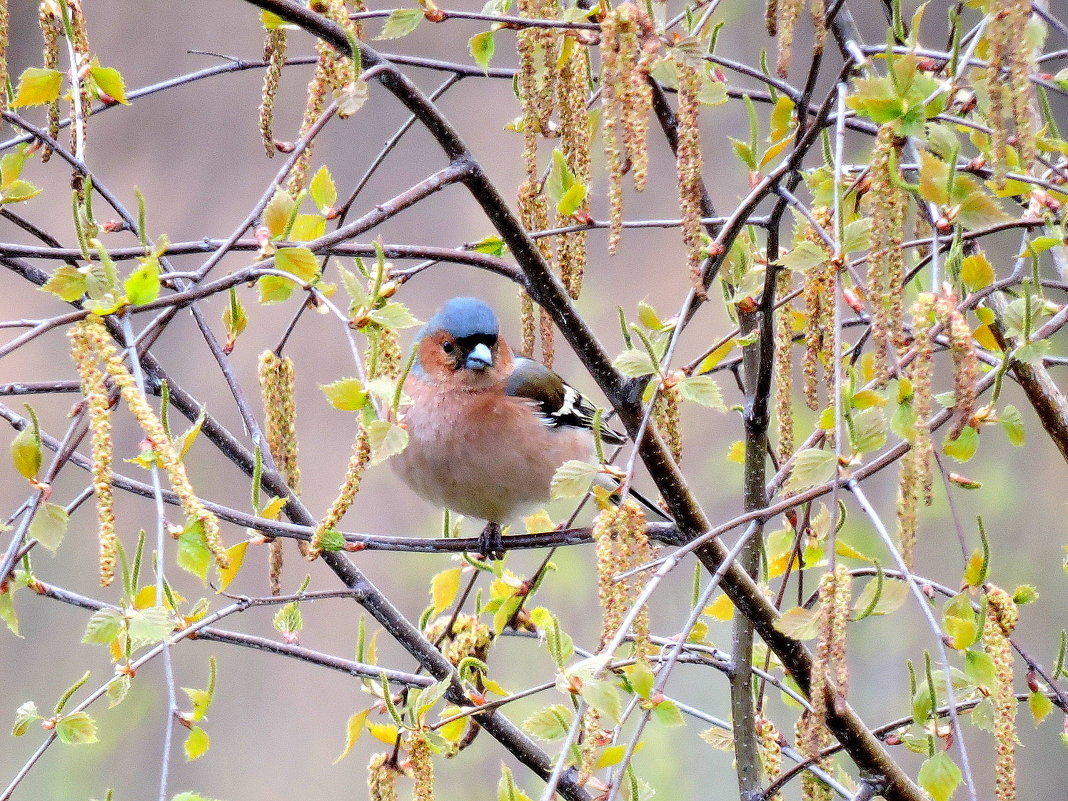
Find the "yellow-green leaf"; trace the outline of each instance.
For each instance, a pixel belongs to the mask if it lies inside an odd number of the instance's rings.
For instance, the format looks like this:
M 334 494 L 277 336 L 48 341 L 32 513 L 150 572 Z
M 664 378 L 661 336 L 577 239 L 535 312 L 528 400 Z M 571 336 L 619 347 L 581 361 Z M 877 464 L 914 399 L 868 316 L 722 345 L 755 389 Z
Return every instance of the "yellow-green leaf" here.
M 15 437 L 10 446 L 10 451 L 15 468 L 26 479 L 35 479 L 40 469 L 42 462 L 41 447 L 31 425 L 27 425 Z
M 306 283 L 312 282 L 318 275 L 318 261 L 314 254 L 306 247 L 293 247 L 289 248 L 280 248 L 275 255 L 275 264 L 278 269 L 291 273 Z
M 198 726 L 194 726 L 191 730 L 184 744 L 184 748 L 187 761 L 193 761 L 206 753 L 210 745 L 210 737 L 204 729 Z
M 125 92 L 125 87 L 123 79 L 120 73 L 117 69 L 100 66 L 98 60 L 94 58 L 90 70 L 90 75 L 100 91 L 120 104 L 129 105 Z
M 160 267 L 157 259 L 153 257 L 144 260 L 141 266 L 128 277 L 124 283 L 124 289 L 130 304 L 136 306 L 147 304 L 157 299 L 160 291 L 160 281 L 159 277 Z
M 30 524 L 28 531 L 29 536 L 54 553 L 62 542 L 68 527 L 68 514 L 63 506 L 47 502 L 37 513 Z
M 95 721 L 87 712 L 76 712 L 62 718 L 56 725 L 55 731 L 59 739 L 65 744 L 85 744 L 97 742 L 97 733 Z
M 63 74 L 56 69 L 34 68 L 27 68 L 20 77 L 17 91 L 11 104 L 12 108 L 50 103 L 58 98 Z
M 219 569 L 219 589 L 224 590 L 230 585 L 240 570 L 249 544 L 247 540 L 236 543 L 225 550 L 226 556 L 228 560 L 228 567 Z
M 361 735 L 365 727 L 369 709 L 365 709 L 350 716 L 346 726 L 346 741 L 343 750 L 334 761 L 333 764 L 337 764 L 349 754 Z
M 288 192 L 279 188 L 272 197 L 265 208 L 262 217 L 263 223 L 274 238 L 279 237 L 284 234 L 295 207 L 295 202 Z
M 935 801 L 949 801 L 961 781 L 962 775 L 960 770 L 947 753 L 941 752 L 923 762 L 917 777 L 918 783 L 931 797 Z
M 371 463 L 377 464 L 404 450 L 408 443 L 409 437 L 408 431 L 399 425 L 388 420 L 377 420 L 368 423 L 366 427 L 372 452 Z
M 984 254 L 980 252 L 964 258 L 961 267 L 961 278 L 967 288 L 972 291 L 978 290 L 990 285 L 995 280 L 995 273 L 992 266 Z
M 461 568 L 457 567 L 439 572 L 431 579 L 431 594 L 434 605 L 434 615 L 439 615 L 452 604 L 458 594 L 461 578 Z
M 88 276 L 75 267 L 68 265 L 64 265 L 57 268 L 49 279 L 41 288 L 44 291 L 50 292 L 66 302 L 75 302 L 85 294 L 88 284 Z
M 818 633 L 818 618 L 813 611 L 800 607 L 796 607 L 786 611 L 774 623 L 774 629 L 796 640 L 803 640 L 814 639 Z
M 494 31 L 491 30 L 477 34 L 470 39 L 469 44 L 469 50 L 477 65 L 487 72 L 495 50 Z
M 420 9 L 395 9 L 390 13 L 380 34 L 374 38 L 381 40 L 397 39 L 407 35 L 414 31 L 425 17 L 424 12 Z
M 588 491 L 593 479 L 600 471 L 600 466 L 578 460 L 569 460 L 557 469 L 551 481 L 550 492 L 552 499 L 580 497 Z
M 325 216 L 333 207 L 337 198 L 336 186 L 328 169 L 325 165 L 320 167 L 311 180 L 309 187 L 310 194 L 313 202 L 320 212 Z
M 331 405 L 342 411 L 358 411 L 364 406 L 367 400 L 367 392 L 362 383 L 356 378 L 345 378 L 320 387 L 326 396 Z

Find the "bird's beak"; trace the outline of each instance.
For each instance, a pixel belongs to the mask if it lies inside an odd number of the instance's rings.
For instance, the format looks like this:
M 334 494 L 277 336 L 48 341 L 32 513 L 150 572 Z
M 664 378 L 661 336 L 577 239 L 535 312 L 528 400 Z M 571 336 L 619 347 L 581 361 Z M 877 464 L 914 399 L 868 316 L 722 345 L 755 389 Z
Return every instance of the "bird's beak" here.
M 464 366 L 468 369 L 481 370 L 494 364 L 491 352 L 488 346 L 483 343 L 479 343 L 472 349 L 468 355 Z

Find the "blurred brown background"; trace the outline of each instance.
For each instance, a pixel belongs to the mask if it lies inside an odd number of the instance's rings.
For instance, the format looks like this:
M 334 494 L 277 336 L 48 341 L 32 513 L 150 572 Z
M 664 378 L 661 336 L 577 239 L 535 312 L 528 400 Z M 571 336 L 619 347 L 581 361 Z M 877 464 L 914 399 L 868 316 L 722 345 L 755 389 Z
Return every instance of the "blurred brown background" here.
M 171 794 L 189 789 L 228 801 L 273 801 L 308 796 L 364 799 L 366 758 L 384 746 L 365 735 L 352 756 L 334 767 L 348 717 L 368 702 L 352 678 L 296 662 L 216 644 L 188 642 L 173 650 L 179 686 L 204 687 L 209 654 L 219 658 L 218 691 L 206 724 L 213 746 L 205 757 L 186 765 L 178 739 L 171 772 Z M 135 101 L 90 119 L 88 162 L 100 179 L 133 208 L 135 185 L 147 198 L 149 233 L 175 242 L 227 236 L 265 189 L 281 162 L 264 158 L 256 124 L 262 72 L 254 70 L 209 79 Z M 1011 449 L 996 430 L 984 437 L 978 459 L 961 469 L 985 487 L 953 496 L 972 543 L 975 514 L 982 513 L 993 543 L 994 581 L 1006 587 L 1033 582 L 1043 596 L 1024 613 L 1019 638 L 1049 667 L 1068 600 L 1062 564 L 1068 470 L 1030 413 L 1027 448 Z M 240 2 L 87 2 L 91 46 L 104 65 L 120 69 L 129 90 L 218 63 L 189 49 L 254 60 L 263 48 L 258 12 Z M 82 747 L 53 746 L 15 797 L 81 801 L 115 787 L 117 801 L 156 796 L 165 704 L 160 663 L 144 668 L 122 707 L 91 709 L 100 726 L 100 743 Z M 0 723 L 29 698 L 45 710 L 88 667 L 91 688 L 112 673 L 104 648 L 79 644 L 88 613 L 20 592 L 15 598 L 25 640 L 0 630 Z M 314 513 L 328 508 L 349 457 L 353 418 L 328 406 L 317 386 L 355 373 L 336 319 L 308 314 L 286 350 L 297 361 L 304 499 Z M 579 306 L 610 350 L 621 350 L 616 305 L 632 313 L 644 298 L 666 317 L 674 313 L 686 292 L 685 260 L 676 230 L 625 231 L 621 255 L 607 257 L 604 232 L 591 233 L 591 264 Z M 852 701 L 872 725 L 896 718 L 908 711 L 905 658 L 921 659 L 931 635 L 910 603 L 901 613 L 851 626 Z M 502 128 L 519 113 L 509 81 L 465 79 L 440 104 L 507 196 L 519 185 L 521 139 Z M 730 755 L 712 750 L 695 736 L 706 725 L 691 720 L 685 730 L 652 730 L 636 768 L 665 798 L 731 799 L 736 795 Z M 742 436 L 740 416 L 687 408 L 684 468 L 712 520 L 724 520 L 741 510 L 740 467 L 724 459 L 728 446 Z M 369 105 L 349 121 L 333 121 L 318 142 L 312 168 L 328 164 L 343 198 L 407 113 L 383 89 L 373 84 Z M 372 233 L 385 241 L 454 246 L 493 233 L 463 189 L 453 186 Z M 366 532 L 436 536 L 440 514 L 411 495 L 384 466 L 371 471 L 344 528 Z M 242 427 L 212 359 L 186 311 L 153 350 L 178 380 L 239 436 Z M 400 297 L 425 321 L 448 296 L 475 293 L 498 306 L 506 333 L 519 334 L 515 288 L 498 276 L 441 264 L 406 285 Z M 559 612 L 566 627 L 583 646 L 595 642 L 598 618 L 591 548 L 563 551 L 536 601 Z M 746 190 L 744 170 L 730 153 L 728 135 L 744 137 L 745 109 L 734 103 L 703 111 L 707 183 L 720 212 L 729 211 Z M 1020 801 L 1061 798 L 1068 770 L 1055 713 L 1038 733 L 1021 711 Z M 36 552 L 35 569 L 47 581 L 114 602 L 118 590 L 96 587 L 94 516 L 89 503 L 78 512 L 56 558 Z M 441 556 L 356 554 L 357 564 L 414 620 L 428 602 L 428 579 L 451 564 Z M 359 215 L 445 164 L 437 145 L 415 127 L 366 189 L 352 211 Z M 502 751 L 484 734 L 456 761 L 438 764 L 439 799 L 494 799 Z M 19 211 L 67 244 L 73 243 L 67 171 L 56 161 L 28 164 L 24 176 L 47 190 Z M 305 603 L 302 645 L 352 658 L 359 609 L 349 601 Z M 251 320 L 232 357 L 236 371 L 254 399 L 257 356 L 276 341 L 297 304 L 258 308 L 251 290 L 242 290 Z M 918 564 L 925 574 L 953 586 L 963 567 L 941 489 L 934 508 L 924 513 Z M 193 483 L 207 498 L 248 510 L 248 480 L 201 439 L 188 457 Z M 55 331 L 0 363 L 0 382 L 75 377 L 62 332 Z M 454 21 L 421 28 L 400 42 L 375 42 L 380 49 L 470 62 L 466 40 L 488 24 Z M 551 676 L 551 661 L 534 640 L 505 640 L 496 646 L 489 661 L 499 683 L 516 691 Z M 627 196 L 627 218 L 677 218 L 673 162 L 662 140 L 654 135 L 650 190 Z M 751 63 L 768 43 L 756 5 L 730 0 L 716 13 L 726 22 L 718 52 Z M 719 674 L 681 666 L 670 685 L 674 695 L 722 718 L 728 717 L 727 684 Z M 2 319 L 47 317 L 61 312 L 60 303 L 7 273 L 0 301 Z M 41 64 L 34 3 L 12 3 L 10 72 Z M 295 139 L 311 67 L 287 69 L 277 107 L 276 137 Z M 690 570 L 682 570 L 675 585 L 658 594 L 653 628 L 670 636 L 686 620 Z M 708 308 L 682 338 L 682 356 L 689 358 L 728 331 L 723 312 Z M 0 736 L 0 781 L 5 785 L 41 740 L 42 732 L 33 727 L 21 740 Z M 128 547 L 153 518 L 148 502 L 120 497 L 120 533 Z M 285 585 L 294 591 L 307 570 L 316 589 L 334 588 L 337 582 L 323 565 L 303 563 L 290 546 Z M 46 431 L 61 436 L 73 396 L 31 398 Z M 256 549 L 231 590 L 255 595 L 266 593 L 265 550 Z M 273 609 L 261 608 L 224 622 L 226 627 L 273 637 Z M 988 786 L 994 748 L 988 737 L 971 731 L 971 757 L 980 783 Z M 873 480 L 869 489 L 885 519 L 893 521 L 894 471 Z M 5 517 L 26 495 L 26 485 L 4 466 L 0 502 Z M 845 536 L 871 553 L 882 552 L 853 507 Z M 557 368 L 593 396 L 595 387 L 562 344 Z M 53 499 L 63 504 L 84 486 L 85 476 L 71 467 L 56 484 Z M 410 671 L 414 663 L 386 638 L 379 638 L 381 664 Z M 551 692 L 506 708 L 513 721 L 563 697 Z M 211 593 L 171 565 L 167 573 L 189 599 Z M 514 63 L 513 32 L 498 32 L 495 67 Z M 853 10 L 879 41 L 881 12 L 869 1 Z M 126 418 L 117 444 L 119 456 L 134 456 L 139 436 Z M 440 74 L 411 68 L 406 72 L 428 92 L 444 78 Z M 528 575 L 541 556 L 510 554 L 509 568 Z M 597 164 L 595 217 L 605 219 L 604 173 Z M 292 34 L 290 56 L 313 53 L 310 37 Z M 515 778 L 535 798 L 542 786 L 520 767 Z M 248 255 L 229 255 L 216 274 L 247 265 Z M 740 400 L 729 374 L 720 381 L 729 404 Z M 222 337 L 221 303 L 204 304 Z M 30 241 L 6 223 L 0 229 L 3 241 Z M 1005 400 L 1026 409 L 1024 398 L 1010 385 Z M 175 263 L 194 270 L 203 259 L 186 256 Z M 107 244 L 133 245 L 129 234 L 115 234 Z M 867 144 L 851 141 L 854 158 L 863 160 Z M 894 752 L 914 770 L 919 761 L 899 748 Z M 711 636 L 729 649 L 725 625 Z M 469 0 L 447 6 L 478 11 L 479 3 Z M 243 535 L 229 526 L 228 543 Z M 40 108 L 26 114 L 40 123 Z

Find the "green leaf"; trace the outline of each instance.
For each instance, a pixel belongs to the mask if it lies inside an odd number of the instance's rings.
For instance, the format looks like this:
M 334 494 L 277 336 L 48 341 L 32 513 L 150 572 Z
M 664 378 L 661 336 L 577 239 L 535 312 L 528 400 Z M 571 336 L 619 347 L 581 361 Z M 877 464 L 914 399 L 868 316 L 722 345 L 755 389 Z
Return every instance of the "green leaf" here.
M 811 610 L 799 606 L 788 610 L 774 621 L 774 629 L 796 640 L 805 640 L 814 639 L 818 634 L 819 621 L 817 615 Z
M 651 693 L 654 685 L 655 677 L 647 662 L 643 661 L 639 661 L 623 669 L 624 673 L 630 686 L 639 697 L 645 699 L 649 699 Z
M 871 219 L 866 217 L 854 220 L 844 226 L 842 240 L 842 250 L 846 253 L 865 250 L 869 249 L 871 241 Z
M 163 606 L 155 606 L 133 612 L 129 618 L 129 633 L 135 647 L 154 644 L 164 641 L 174 630 L 174 622 L 171 612 Z
M 576 181 L 562 196 L 556 206 L 557 213 L 562 216 L 567 217 L 573 214 L 582 206 L 587 194 L 587 189 L 586 185 L 580 182 Z
M 1028 697 L 1028 706 L 1036 727 L 1053 711 L 1054 706 L 1051 700 L 1044 694 L 1038 691 L 1032 691 Z
M 502 239 L 498 236 L 488 236 L 472 244 L 471 249 L 476 252 L 492 255 L 498 257 L 502 257 L 506 251 L 506 247 Z
M 881 449 L 886 442 L 887 436 L 887 422 L 881 409 L 874 406 L 865 409 L 854 415 L 850 429 L 851 444 L 857 452 L 864 453 Z
M 779 263 L 788 269 L 804 272 L 816 266 L 826 263 L 830 258 L 823 246 L 808 240 L 803 240 L 787 253 L 779 259 Z
M 941 752 L 927 759 L 920 768 L 917 778 L 918 783 L 931 797 L 935 801 L 949 801 L 963 777 L 960 770 L 947 753 Z
M 131 686 L 131 679 L 127 676 L 123 675 L 118 677 L 109 684 L 107 690 L 107 695 L 109 700 L 108 707 L 109 709 L 119 705 L 125 700 Z
M 685 721 L 681 712 L 677 704 L 673 701 L 669 699 L 664 699 L 655 705 L 652 710 L 654 719 L 662 725 L 668 727 L 676 727 L 685 725 Z
M 997 686 L 997 669 L 991 657 L 983 651 L 967 650 L 964 654 L 964 673 L 976 686 L 991 689 Z
M 95 57 L 90 65 L 90 74 L 98 89 L 105 94 L 120 104 L 129 105 L 125 92 L 125 87 L 123 79 L 118 69 L 102 67 Z
M 903 605 L 909 594 L 909 588 L 907 582 L 890 581 L 884 583 L 882 591 L 874 608 L 871 612 L 871 616 L 884 616 L 892 613 Z M 873 598 L 877 583 L 873 581 L 867 584 L 858 599 L 857 604 L 857 609 L 865 609 L 870 605 Z
M 829 480 L 833 477 L 836 463 L 836 458 L 833 451 L 810 448 L 800 451 L 795 455 L 793 467 L 784 488 L 785 493 L 796 493 Z
M 365 405 L 368 395 L 362 383 L 358 378 L 346 378 L 324 385 L 320 385 L 320 389 L 323 391 L 331 405 L 335 408 L 342 411 L 358 411 Z
M 563 704 L 556 704 L 539 710 L 533 713 L 522 722 L 521 727 L 525 732 L 538 739 L 545 741 L 553 741 L 563 738 L 568 732 L 573 716 L 572 710 Z
M 56 69 L 32 68 L 26 68 L 20 77 L 17 91 L 11 104 L 12 108 L 50 103 L 58 99 L 63 74 Z
M 396 330 L 414 327 L 422 324 L 402 302 L 389 301 L 380 308 L 370 311 L 368 315 L 373 321 L 387 328 Z
M 343 534 L 336 529 L 330 528 L 320 534 L 319 543 L 320 547 L 323 551 L 332 552 L 343 550 L 347 544 Z
M 264 304 L 271 304 L 283 302 L 291 296 L 296 286 L 290 279 L 274 275 L 264 275 L 257 280 L 257 287 L 259 294 L 259 303 Z
M 594 478 L 600 471 L 600 466 L 578 460 L 569 460 L 557 469 L 551 481 L 550 490 L 550 497 L 554 500 L 562 498 L 573 498 L 582 496 L 588 491 Z
M 575 175 L 569 167 L 565 156 L 559 148 L 553 151 L 551 167 L 545 185 L 545 191 L 551 201 L 558 204 L 563 197 L 575 184 Z
M 23 202 L 36 196 L 42 192 L 42 189 L 27 181 L 23 180 L 15 180 L 5 187 L 0 198 L 0 203 L 12 203 Z
M 977 230 L 989 227 L 996 224 L 1009 221 L 1011 217 L 1003 211 L 997 200 L 978 187 L 969 193 L 957 208 L 957 221 L 968 230 Z
M 420 9 L 395 9 L 389 16 L 380 34 L 374 38 L 378 40 L 385 40 L 401 38 L 413 32 L 419 25 L 424 18 L 424 12 Z
M 295 633 L 299 632 L 303 627 L 302 613 L 297 602 L 289 602 L 282 606 L 273 618 L 273 626 L 288 639 L 291 639 Z
M 13 635 L 21 637 L 18 619 L 13 604 L 13 586 L 9 586 L 6 590 L 0 593 L 0 620 L 3 620 Z
M 62 542 L 68 527 L 69 518 L 65 508 L 59 504 L 47 503 L 37 512 L 28 528 L 28 535 L 32 538 L 36 539 L 45 547 L 54 553 Z
M 655 310 L 647 301 L 643 300 L 638 302 L 638 318 L 642 325 L 652 331 L 659 331 L 664 328 L 664 324 Z
M 1017 255 L 1021 258 L 1031 255 L 1038 255 L 1051 249 L 1062 245 L 1063 241 L 1060 237 L 1048 236 L 1037 236 L 1025 245 L 1024 251 Z
M 25 146 L 21 146 L 16 150 L 3 155 L 0 159 L 0 190 L 5 190 L 14 182 L 19 179 L 20 175 L 28 156 L 28 154 Z
M 85 633 L 82 639 L 82 643 L 89 643 L 110 644 L 121 632 L 125 618 L 121 612 L 115 609 L 105 608 L 95 612 L 88 621 Z
M 12 731 L 12 736 L 18 737 L 24 735 L 30 724 L 43 718 L 38 711 L 36 704 L 32 701 L 27 701 L 20 705 L 16 711 L 15 721 Z
M 943 443 L 943 452 L 955 460 L 962 463 L 971 459 L 977 450 L 979 439 L 978 431 L 973 426 L 965 426 L 961 433 L 956 440 L 951 440 L 948 435 Z
M 193 726 L 184 744 L 184 748 L 187 761 L 193 761 L 206 753 L 210 745 L 210 740 L 209 736 L 205 730 L 198 726 Z
M 495 51 L 494 31 L 491 30 L 474 35 L 469 41 L 469 50 L 477 65 L 487 72 Z
M 275 254 L 275 266 L 279 269 L 291 273 L 306 283 L 311 283 L 318 275 L 319 266 L 318 261 L 314 254 L 307 247 L 290 247 L 279 249 Z
M 721 392 L 716 381 L 709 375 L 688 376 L 678 383 L 680 393 L 684 399 L 696 402 L 703 406 L 720 410 L 726 411 Z
M 919 192 L 923 199 L 938 205 L 944 205 L 950 202 L 950 198 L 947 189 L 949 170 L 949 165 L 928 151 L 920 151 L 920 171 Z
M 73 302 L 78 300 L 86 293 L 88 284 L 88 276 L 77 268 L 69 265 L 64 265 L 57 268 L 45 284 L 41 286 L 41 290 L 52 293 L 66 302 Z
M 999 416 L 999 422 L 1009 441 L 1013 446 L 1018 447 L 1023 446 L 1025 442 L 1025 435 L 1022 414 L 1015 406 L 1010 404 L 1003 409 Z
M 66 744 L 85 744 L 97 742 L 97 733 L 95 721 L 87 712 L 75 712 L 60 719 L 56 725 L 55 732 L 60 741 Z
M 529 797 L 519 789 L 515 783 L 511 770 L 506 766 L 502 764 L 501 769 L 502 775 L 497 788 L 497 801 L 532 801 Z
M 1018 605 L 1026 605 L 1034 602 L 1038 600 L 1039 594 L 1036 588 L 1032 585 L 1018 585 L 1013 592 L 1013 601 Z
M 627 349 L 614 359 L 613 366 L 623 375 L 630 378 L 639 377 L 654 374 L 657 369 L 648 353 L 643 350 Z
M 444 679 L 422 689 L 416 694 L 412 704 L 416 712 L 417 718 L 423 719 L 427 713 L 436 705 L 450 688 L 450 683 L 449 679 Z
M 41 447 L 37 436 L 34 431 L 33 425 L 27 424 L 15 437 L 10 446 L 10 451 L 15 468 L 23 477 L 29 480 L 35 479 L 41 467 L 42 461 Z
M 948 601 L 943 611 L 943 626 L 948 636 L 947 644 L 956 650 L 965 650 L 975 642 L 980 632 L 977 616 L 971 605 L 970 597 L 965 593 L 960 593 Z
M 756 159 L 751 147 L 748 143 L 734 138 L 730 138 L 732 148 L 737 156 L 750 171 L 757 171 L 757 166 Z
M 622 702 L 620 694 L 616 686 L 610 681 L 592 678 L 583 678 L 579 695 L 593 708 L 614 722 L 618 722 L 622 711 Z
M 212 555 L 206 544 L 202 521 L 196 520 L 187 525 L 178 538 L 177 562 L 180 567 L 197 577 L 206 583 L 208 570 L 212 562 Z
M 192 705 L 192 713 L 191 717 L 192 721 L 197 722 L 203 719 L 209 706 L 211 701 L 211 697 L 207 690 L 194 688 L 187 688 L 183 687 L 182 689 L 189 698 Z
M 371 448 L 371 465 L 377 464 L 404 450 L 408 443 L 409 437 L 408 431 L 396 423 L 385 420 L 376 420 L 367 424 L 366 427 Z
M 154 257 L 150 257 L 143 260 L 141 266 L 130 275 L 124 283 L 124 290 L 130 304 L 136 306 L 147 304 L 157 299 L 160 291 L 160 281 L 159 277 L 160 267 L 158 260 Z

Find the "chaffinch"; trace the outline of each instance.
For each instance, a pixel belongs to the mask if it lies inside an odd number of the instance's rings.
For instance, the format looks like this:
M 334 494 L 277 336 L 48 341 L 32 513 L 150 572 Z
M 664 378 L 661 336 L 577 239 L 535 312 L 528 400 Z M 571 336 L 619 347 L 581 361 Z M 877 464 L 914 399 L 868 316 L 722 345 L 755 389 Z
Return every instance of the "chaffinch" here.
M 550 499 L 550 482 L 556 470 L 567 460 L 593 461 L 594 449 L 592 430 L 595 408 L 576 390 L 540 362 L 514 354 L 499 333 L 498 320 L 490 307 L 479 299 L 462 297 L 449 300 L 428 322 L 417 337 L 415 362 L 404 387 L 413 401 L 403 417 L 410 437 L 407 448 L 391 460 L 397 473 L 409 487 L 429 502 L 487 522 L 479 541 L 484 556 L 498 559 L 503 551 L 501 526 L 530 514 Z M 615 445 L 624 441 L 622 435 L 602 425 L 601 440 Z

